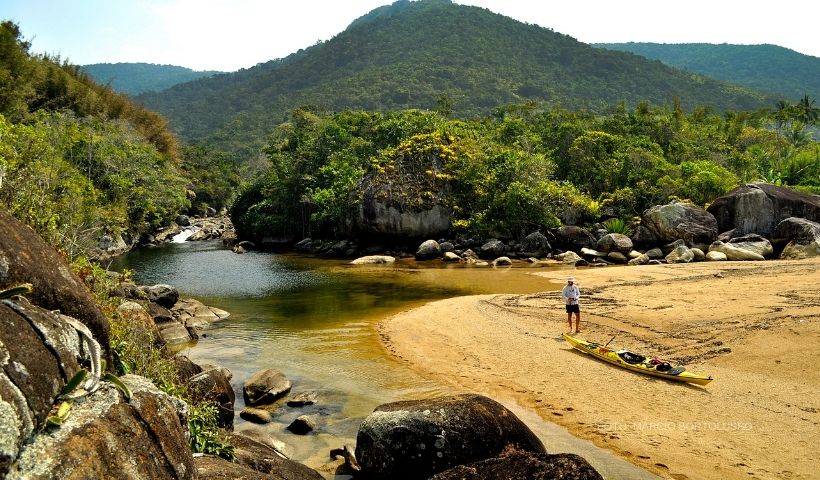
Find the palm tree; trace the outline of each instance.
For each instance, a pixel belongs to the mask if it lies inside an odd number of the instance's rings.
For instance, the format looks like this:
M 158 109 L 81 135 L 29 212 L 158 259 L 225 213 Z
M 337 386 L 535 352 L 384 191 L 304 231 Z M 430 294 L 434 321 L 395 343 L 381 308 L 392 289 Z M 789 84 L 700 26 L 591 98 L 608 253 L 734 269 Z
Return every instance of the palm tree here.
M 820 115 L 820 108 L 815 107 L 815 99 L 810 99 L 808 95 L 804 95 L 804 96 L 795 107 L 795 117 L 806 125 L 812 125 L 816 124 Z

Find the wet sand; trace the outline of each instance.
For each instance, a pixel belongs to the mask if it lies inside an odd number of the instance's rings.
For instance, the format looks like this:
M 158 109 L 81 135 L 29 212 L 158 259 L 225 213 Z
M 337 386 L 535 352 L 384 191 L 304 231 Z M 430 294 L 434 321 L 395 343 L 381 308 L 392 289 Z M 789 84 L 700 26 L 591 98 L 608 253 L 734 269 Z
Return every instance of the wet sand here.
M 615 337 L 609 346 L 657 356 L 687 366 L 689 370 L 712 375 L 716 380 L 704 387 L 671 382 L 626 371 L 572 350 L 559 336 L 568 329 L 559 292 L 568 270 L 552 268 L 535 274 L 555 280 L 555 291 L 530 294 L 469 296 L 434 302 L 399 314 L 381 323 L 378 330 L 388 351 L 414 369 L 452 387 L 454 391 L 471 391 L 514 400 L 542 416 L 662 477 L 678 479 L 803 479 L 816 478 L 816 446 L 820 440 L 820 371 L 816 367 L 820 341 L 820 260 L 796 261 L 730 262 L 628 267 L 585 268 L 572 271 L 582 291 L 582 338 L 603 343 Z

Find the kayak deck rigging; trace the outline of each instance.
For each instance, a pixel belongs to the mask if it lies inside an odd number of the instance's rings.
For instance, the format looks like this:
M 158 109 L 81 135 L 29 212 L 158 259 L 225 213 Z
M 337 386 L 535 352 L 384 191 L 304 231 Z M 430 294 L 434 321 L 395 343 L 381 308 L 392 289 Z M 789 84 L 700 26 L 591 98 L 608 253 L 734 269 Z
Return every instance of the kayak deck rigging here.
M 682 366 L 673 366 L 666 362 L 655 358 L 651 359 L 633 352 L 619 351 L 575 337 L 565 332 L 562 337 L 575 349 L 617 366 L 632 371 L 670 380 L 705 385 L 712 381 L 712 377 L 691 372 Z

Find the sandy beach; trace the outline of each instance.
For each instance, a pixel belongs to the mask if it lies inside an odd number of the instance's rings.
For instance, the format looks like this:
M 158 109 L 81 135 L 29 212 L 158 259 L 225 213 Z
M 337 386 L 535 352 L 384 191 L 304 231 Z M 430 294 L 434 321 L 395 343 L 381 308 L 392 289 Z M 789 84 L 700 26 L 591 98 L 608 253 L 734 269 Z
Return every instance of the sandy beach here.
M 555 291 L 532 294 L 467 296 L 435 302 L 397 315 L 379 324 L 380 334 L 388 351 L 417 371 L 453 386 L 454 391 L 480 392 L 495 398 L 511 398 L 579 436 L 667 479 L 817 479 L 816 450 L 820 437 L 820 372 L 817 368 L 820 334 L 820 259 L 799 261 L 735 262 L 571 269 L 544 269 L 535 274 L 555 280 Z M 684 364 L 691 371 L 712 375 L 716 379 L 705 387 L 676 383 L 629 372 L 572 350 L 559 336 L 568 329 L 563 305 L 558 292 L 568 274 L 575 276 L 582 292 L 582 338 L 610 345 Z

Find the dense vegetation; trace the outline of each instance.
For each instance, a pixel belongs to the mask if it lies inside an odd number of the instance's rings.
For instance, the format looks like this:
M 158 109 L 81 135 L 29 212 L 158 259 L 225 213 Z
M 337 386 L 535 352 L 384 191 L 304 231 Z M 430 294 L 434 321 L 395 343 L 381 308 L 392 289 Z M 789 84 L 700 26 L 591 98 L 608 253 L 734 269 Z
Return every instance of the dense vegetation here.
M 801 54 L 792 50 L 774 45 L 689 44 L 631 43 L 601 44 L 595 45 L 609 49 L 629 52 L 662 62 L 668 65 L 759 90 L 777 93 L 794 100 L 806 95 L 816 99 L 820 94 L 820 58 Z
M 441 112 L 404 111 L 388 113 L 352 111 L 322 115 L 303 109 L 294 110 L 289 121 L 277 127 L 266 150 L 272 166 L 268 173 L 244 190 L 233 206 L 232 218 L 243 236 L 259 238 L 265 235 L 326 237 L 355 235 L 354 218 L 368 184 L 387 182 L 411 197 L 404 199 L 406 209 L 418 211 L 437 203 L 453 209 L 452 231 L 459 235 L 520 237 L 534 230 L 595 221 L 602 217 L 631 218 L 650 206 L 681 197 L 702 206 L 742 182 L 762 180 L 820 193 L 820 146 L 810 138 L 807 127 L 817 123 L 818 109 L 808 97 L 794 105 L 782 102 L 777 109 L 721 115 L 701 107 L 686 115 L 680 108 L 651 107 L 644 102 L 631 110 L 623 106 L 611 114 L 601 115 L 557 109 L 542 110 L 531 104 L 506 107 L 485 120 L 466 121 L 449 119 Z M 401 171 L 408 168 L 425 170 L 427 180 L 406 185 L 408 178 Z
M 388 111 L 411 108 L 432 109 L 442 97 L 448 99 L 453 117 L 472 118 L 489 114 L 496 106 L 529 101 L 575 110 L 583 108 L 601 111 L 622 101 L 632 107 L 641 101 L 670 106 L 675 96 L 685 100 L 685 109 L 707 104 L 717 109 L 749 110 L 772 104 L 776 98 L 672 68 L 635 55 L 595 48 L 572 38 L 535 25 L 524 24 L 481 8 L 453 4 L 444 0 L 399 1 L 363 16 L 334 38 L 283 58 L 241 71 L 179 85 L 160 93 L 143 94 L 138 100 L 169 117 L 176 131 L 189 141 L 209 138 L 218 146 L 251 158 L 260 150 L 269 132 L 295 108 L 309 104 L 326 111 L 353 109 Z
M 115 91 L 131 95 L 137 95 L 141 93 L 152 91 L 158 92 L 179 84 L 205 77 L 209 77 L 222 72 L 212 71 L 196 71 L 183 67 L 168 65 L 161 65 L 145 63 L 102 63 L 98 64 L 83 65 L 81 69 L 98 83 L 109 86 Z
M 92 242 L 106 232 L 140 234 L 163 224 L 190 205 L 186 195 L 187 180 L 182 177 L 179 167 L 180 157 L 179 148 L 162 117 L 130 102 L 127 97 L 95 83 L 77 68 L 50 57 L 29 54 L 29 44 L 21 39 L 19 29 L 13 22 L 3 22 L 0 26 L 0 205 L 37 230 L 43 237 L 74 255 L 83 253 Z
M 192 395 L 179 381 L 173 361 L 166 350 L 156 348 L 154 335 L 143 323 L 124 318 L 116 310 L 119 302 L 108 295 L 115 280 L 98 265 L 90 263 L 83 255 L 103 232 L 137 234 L 150 231 L 189 206 L 186 190 L 189 182 L 181 174 L 179 149 L 164 120 L 158 115 L 130 102 L 127 97 L 97 84 L 77 68 L 51 57 L 29 54 L 29 43 L 22 40 L 17 25 L 7 21 L 0 23 L 0 206 L 29 225 L 73 260 L 72 266 L 92 290 L 102 311 L 111 322 L 112 343 L 109 347 L 118 362 L 110 368 L 118 374 L 135 373 L 148 377 L 163 391 L 190 400 Z M 193 403 L 188 416 L 192 449 L 231 458 L 234 452 L 216 427 L 217 411 L 213 402 Z M 220 164 L 220 159 L 204 151 L 194 155 L 200 165 Z

